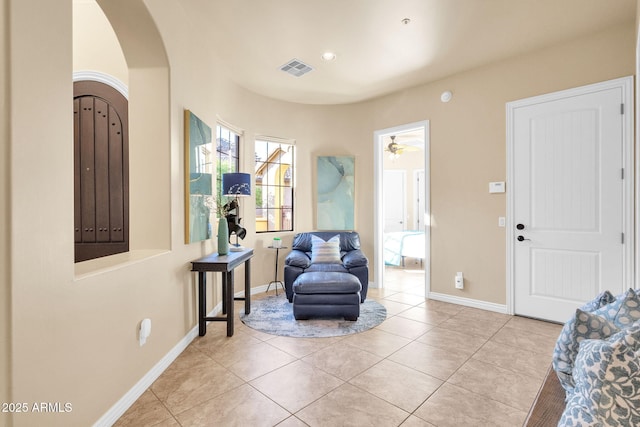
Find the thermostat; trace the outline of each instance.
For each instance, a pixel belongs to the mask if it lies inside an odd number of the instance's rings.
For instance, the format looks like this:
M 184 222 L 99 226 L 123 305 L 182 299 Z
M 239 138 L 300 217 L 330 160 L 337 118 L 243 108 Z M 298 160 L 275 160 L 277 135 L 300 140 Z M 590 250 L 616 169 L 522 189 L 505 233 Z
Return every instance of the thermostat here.
M 489 193 L 504 193 L 505 191 L 505 182 L 490 182 L 489 185 Z

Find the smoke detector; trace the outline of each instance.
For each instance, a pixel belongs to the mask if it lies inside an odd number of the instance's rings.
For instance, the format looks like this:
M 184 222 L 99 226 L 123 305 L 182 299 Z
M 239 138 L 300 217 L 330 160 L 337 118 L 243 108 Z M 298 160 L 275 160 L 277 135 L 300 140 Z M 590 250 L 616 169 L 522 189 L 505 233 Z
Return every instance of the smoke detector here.
M 305 74 L 309 72 L 314 70 L 312 67 L 299 60 L 294 58 L 292 60 L 280 67 L 280 71 L 281 70 L 287 73 L 296 77 L 300 77 Z

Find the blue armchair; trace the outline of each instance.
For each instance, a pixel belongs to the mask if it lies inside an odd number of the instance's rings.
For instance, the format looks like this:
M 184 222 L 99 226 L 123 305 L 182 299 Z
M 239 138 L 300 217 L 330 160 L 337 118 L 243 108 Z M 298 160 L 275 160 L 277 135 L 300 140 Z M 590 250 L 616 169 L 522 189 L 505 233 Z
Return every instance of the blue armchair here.
M 349 273 L 357 277 L 362 287 L 360 294 L 361 302 L 365 301 L 367 293 L 369 272 L 368 267 L 368 260 L 360 248 L 360 241 L 358 232 L 334 231 L 297 233 L 294 237 L 291 251 L 285 259 L 284 274 L 285 291 L 288 301 L 293 302 L 293 284 L 297 277 L 306 272 L 336 272 Z M 337 235 L 340 235 L 340 263 L 312 263 L 312 236 L 316 236 L 326 241 Z

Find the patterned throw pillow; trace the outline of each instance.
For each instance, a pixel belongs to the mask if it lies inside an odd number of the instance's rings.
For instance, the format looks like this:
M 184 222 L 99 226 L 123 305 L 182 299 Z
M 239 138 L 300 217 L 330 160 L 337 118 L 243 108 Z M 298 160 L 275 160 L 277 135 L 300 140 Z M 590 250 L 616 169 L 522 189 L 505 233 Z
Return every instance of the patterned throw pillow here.
M 575 361 L 573 378 L 575 382 L 574 392 L 569 398 L 558 427 L 602 425 L 611 426 L 633 426 L 640 425 L 640 360 L 638 352 L 640 348 L 640 322 L 636 322 L 629 328 L 617 333 L 606 340 L 584 340 L 580 345 Z
M 582 394 L 574 393 L 568 399 L 566 405 L 560 420 L 557 425 L 559 427 L 603 427 L 602 423 L 598 418 L 594 410 L 586 402 Z
M 609 291 L 605 290 L 592 300 L 584 304 L 580 309 L 587 312 L 592 312 L 604 306 L 616 301 L 616 297 Z
M 640 296 L 635 293 L 632 288 L 625 293 L 617 296 L 615 302 L 605 306 L 593 312 L 593 313 L 601 316 L 611 321 L 620 328 L 626 328 L 640 318 Z
M 626 328 L 640 320 L 640 296 L 631 289 L 624 295 L 625 296 L 616 316 L 613 320 L 616 325 L 621 328 Z
M 312 234 L 312 246 L 311 263 L 341 263 L 340 252 L 340 235 L 335 235 L 326 242 L 322 239 Z
M 597 310 L 595 313 L 589 313 L 577 308 L 575 317 L 568 322 L 563 329 L 555 347 L 552 364 L 557 374 L 561 384 L 568 394 L 573 391 L 574 383 L 572 376 L 575 358 L 578 352 L 580 341 L 587 339 L 601 339 L 609 337 L 620 330 L 614 323 L 607 319 L 596 314 L 601 310 Z
M 579 341 L 585 338 L 585 334 L 579 334 L 575 330 L 578 312 L 574 316 L 566 322 L 555 345 L 552 363 L 562 385 L 567 391 L 571 391 L 573 387 L 572 373 L 573 361 L 578 351 Z M 582 312 L 589 313 L 607 307 L 607 311 L 613 319 L 620 308 L 622 301 L 617 299 L 608 291 L 604 291 L 591 301 L 580 308 Z M 617 327 L 615 330 L 607 331 L 609 335 L 603 336 L 593 336 L 590 338 L 605 338 L 613 333 L 617 332 Z M 583 316 L 583 322 L 588 322 L 588 317 Z
M 630 288 L 626 293 L 616 297 L 614 302 L 603 306 L 591 313 L 605 319 L 615 325 L 613 332 L 606 330 L 598 334 L 597 325 L 589 327 L 591 336 L 587 336 L 580 333 L 575 333 L 575 318 L 570 320 L 565 324 L 556 344 L 553 356 L 553 366 L 562 385 L 569 394 L 573 388 L 573 379 L 571 378 L 574 360 L 578 350 L 578 346 L 581 340 L 591 338 L 604 339 L 621 329 L 627 328 L 631 324 L 640 319 L 640 297 Z M 582 307 L 587 308 L 597 305 L 597 299 L 604 303 L 608 298 L 602 294 Z

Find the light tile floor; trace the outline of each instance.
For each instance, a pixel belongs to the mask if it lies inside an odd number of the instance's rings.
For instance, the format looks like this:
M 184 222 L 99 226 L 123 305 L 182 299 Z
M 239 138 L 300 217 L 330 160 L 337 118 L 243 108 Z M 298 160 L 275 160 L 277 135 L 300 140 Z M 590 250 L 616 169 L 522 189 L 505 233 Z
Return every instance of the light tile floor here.
M 425 299 L 422 273 L 409 265 L 407 269 L 395 268 L 385 271 L 385 289 L 370 289 L 368 296 L 387 306 L 388 319 L 371 331 L 345 337 L 306 339 L 273 336 L 250 329 L 237 320 L 233 338 L 226 337 L 226 323 L 210 322 L 206 337 L 197 338 L 119 420 L 115 426 L 366 426 L 521 426 L 540 386 L 550 362 L 553 346 L 561 329 L 560 325 L 512 316 Z M 240 301 L 235 313 L 243 309 Z

